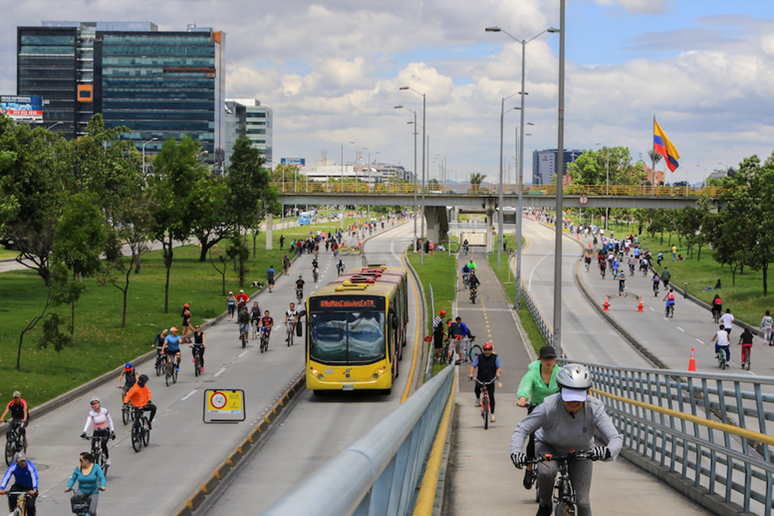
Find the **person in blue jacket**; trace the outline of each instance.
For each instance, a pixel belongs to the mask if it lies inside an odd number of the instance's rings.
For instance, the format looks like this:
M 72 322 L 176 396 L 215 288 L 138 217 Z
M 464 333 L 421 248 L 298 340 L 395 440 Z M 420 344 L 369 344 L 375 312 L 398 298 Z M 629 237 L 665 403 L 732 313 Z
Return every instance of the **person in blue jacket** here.
M 0 482 L 0 496 L 6 495 L 7 492 L 16 492 L 27 491 L 26 514 L 29 516 L 36 516 L 36 510 L 35 504 L 38 494 L 38 476 L 36 468 L 31 461 L 27 461 L 25 453 L 21 452 L 17 452 L 14 456 L 14 462 L 8 469 Z M 11 514 L 17 506 L 17 497 L 9 495 L 8 503 Z M 11 477 L 14 477 L 15 482 L 7 490 Z

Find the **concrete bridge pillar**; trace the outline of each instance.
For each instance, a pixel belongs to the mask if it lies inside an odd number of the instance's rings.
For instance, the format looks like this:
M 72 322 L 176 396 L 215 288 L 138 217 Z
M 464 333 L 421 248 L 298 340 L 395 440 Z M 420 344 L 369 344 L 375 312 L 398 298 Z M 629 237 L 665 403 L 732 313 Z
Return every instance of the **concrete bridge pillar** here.
M 265 224 L 266 242 L 266 247 L 265 245 L 266 250 L 273 250 L 273 214 L 269 213 L 266 218 Z
M 427 226 L 427 238 L 436 244 L 442 239 L 446 239 L 449 226 L 448 213 L 445 207 L 427 206 L 425 208 L 425 215 Z
M 495 207 L 495 198 L 486 198 L 485 203 L 486 225 L 486 252 L 488 253 L 493 252 L 493 242 L 492 231 L 494 227 L 494 216 L 496 212 Z

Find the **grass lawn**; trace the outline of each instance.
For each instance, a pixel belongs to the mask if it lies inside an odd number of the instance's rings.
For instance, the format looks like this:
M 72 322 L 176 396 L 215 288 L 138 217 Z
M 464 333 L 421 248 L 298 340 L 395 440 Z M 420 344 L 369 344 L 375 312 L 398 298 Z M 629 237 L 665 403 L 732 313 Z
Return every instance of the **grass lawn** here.
M 734 317 L 757 328 L 766 310 L 774 310 L 774 268 L 770 269 L 769 280 L 769 297 L 763 297 L 763 275 L 761 271 L 753 271 L 746 267 L 743 274 L 736 273 L 735 284 L 729 266 L 722 266 L 712 258 L 715 252 L 704 246 L 701 251 L 701 259 L 698 258 L 698 249 L 694 247 L 692 256 L 688 253 L 684 241 L 682 247 L 676 234 L 664 233 L 663 240 L 658 232 L 654 238 L 644 231 L 637 235 L 638 227 L 634 224 L 619 223 L 614 221 L 608 225 L 616 237 L 631 234 L 636 234 L 642 247 L 651 251 L 654 257 L 653 266 L 660 271 L 666 266 L 670 270 L 672 283 L 682 289 L 684 283 L 688 283 L 688 293 L 709 304 L 716 293 L 720 295 L 724 308 L 730 308 Z M 685 260 L 672 262 L 670 245 L 678 246 L 677 255 L 682 255 Z M 655 264 L 655 257 L 659 249 L 663 252 L 664 258 L 661 268 Z M 720 278 L 723 288 L 719 291 L 704 291 L 705 288 L 715 285 Z
M 18 254 L 20 254 L 16 251 L 13 251 L 5 249 L 5 248 L 0 246 L 0 260 L 4 260 L 15 259 Z
M 444 309 L 448 314 L 452 314 L 452 305 L 456 296 L 456 280 L 457 268 L 456 255 L 450 255 L 446 252 L 440 252 L 425 256 L 424 265 L 420 265 L 420 255 L 408 251 L 407 256 L 412 266 L 417 273 L 422 283 L 425 295 L 427 327 L 424 335 L 432 335 L 432 323 L 437 313 Z M 432 305 L 430 297 L 430 284 L 433 288 L 435 314 L 431 312 Z M 445 366 L 435 362 L 433 366 L 433 376 Z M 429 350 L 430 342 L 425 349 L 426 354 Z
M 497 268 L 497 256 L 495 252 L 488 255 L 488 261 L 490 266 L 505 289 L 509 302 L 514 304 L 516 295 L 515 292 L 515 274 L 511 270 L 509 279 L 508 255 L 504 254 L 501 259 L 501 266 Z M 522 301 L 521 310 L 517 310 L 517 315 L 536 353 L 538 353 L 540 348 L 545 345 L 541 334 L 531 315 Z

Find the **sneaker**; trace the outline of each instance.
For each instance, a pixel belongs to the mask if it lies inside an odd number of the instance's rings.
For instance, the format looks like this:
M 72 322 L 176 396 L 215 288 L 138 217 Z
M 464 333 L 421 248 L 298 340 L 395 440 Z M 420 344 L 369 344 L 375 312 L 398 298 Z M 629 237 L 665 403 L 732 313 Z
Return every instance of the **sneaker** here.
M 152 430 L 152 425 L 150 421 L 148 423 L 148 429 L 151 430 Z
M 179 367 L 176 367 L 176 372 L 179 372 Z
M 106 458 L 105 464 L 106 466 L 110 466 L 111 464 L 111 460 L 110 458 Z
M 476 407 L 480 407 L 481 405 L 481 403 L 480 398 L 477 398 L 475 404 Z
M 494 414 L 490 414 L 490 422 L 494 423 L 495 421 L 496 423 L 496 418 Z
M 551 505 L 543 505 L 542 502 L 539 506 L 538 512 L 537 512 L 536 516 L 551 516 L 553 510 Z
M 204 368 L 202 365 L 200 372 L 203 373 L 204 373 Z
M 532 471 L 530 470 L 525 470 L 525 475 L 523 480 L 523 484 L 524 488 L 528 490 L 531 489 L 532 485 Z

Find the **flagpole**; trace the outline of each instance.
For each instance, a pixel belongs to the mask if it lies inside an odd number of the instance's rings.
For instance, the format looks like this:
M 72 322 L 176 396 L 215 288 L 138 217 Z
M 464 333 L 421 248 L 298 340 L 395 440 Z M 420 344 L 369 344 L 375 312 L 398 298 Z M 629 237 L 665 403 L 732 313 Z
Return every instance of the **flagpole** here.
M 656 173 L 655 168 L 656 164 L 655 159 L 652 164 L 653 168 L 652 174 L 653 174 L 652 180 L 653 190 L 653 195 L 656 196 Z M 655 131 L 656 119 L 654 113 L 653 118 L 653 124 L 652 131 L 653 135 L 655 135 Z M 655 139 L 652 143 L 652 148 L 655 153 Z M 652 135 L 653 140 L 655 136 Z

